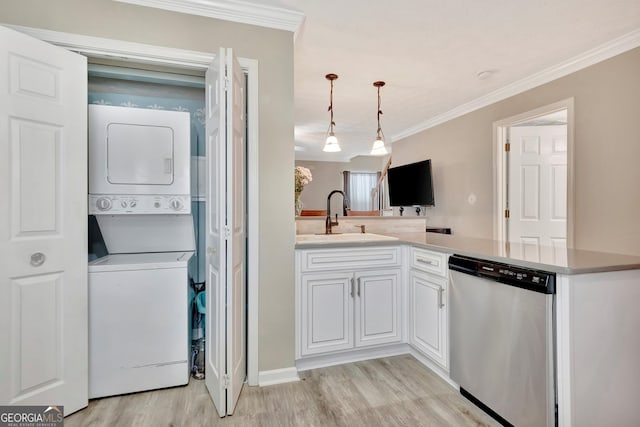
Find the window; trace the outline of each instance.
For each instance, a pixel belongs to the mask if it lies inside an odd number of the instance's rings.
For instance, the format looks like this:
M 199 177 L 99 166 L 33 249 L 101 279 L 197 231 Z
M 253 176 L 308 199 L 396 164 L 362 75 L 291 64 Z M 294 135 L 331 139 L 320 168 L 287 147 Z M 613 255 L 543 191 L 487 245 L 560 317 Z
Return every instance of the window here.
M 344 171 L 344 185 L 345 193 L 349 202 L 349 209 L 355 211 L 380 210 L 380 202 L 379 192 L 372 193 L 376 187 L 380 174 L 379 172 L 358 172 Z

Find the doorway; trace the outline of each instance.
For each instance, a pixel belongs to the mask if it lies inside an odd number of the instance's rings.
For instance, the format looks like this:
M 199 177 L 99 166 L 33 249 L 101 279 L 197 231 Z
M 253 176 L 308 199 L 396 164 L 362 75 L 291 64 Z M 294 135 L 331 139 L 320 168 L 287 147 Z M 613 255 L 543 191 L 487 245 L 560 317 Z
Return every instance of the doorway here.
M 496 202 L 494 210 L 495 226 L 494 238 L 518 245 L 508 245 L 512 252 L 518 251 L 518 256 L 531 261 L 540 261 L 544 247 L 551 248 L 550 253 L 557 261 L 565 253 L 564 249 L 573 245 L 573 98 L 504 119 L 494 123 L 495 157 L 495 186 Z

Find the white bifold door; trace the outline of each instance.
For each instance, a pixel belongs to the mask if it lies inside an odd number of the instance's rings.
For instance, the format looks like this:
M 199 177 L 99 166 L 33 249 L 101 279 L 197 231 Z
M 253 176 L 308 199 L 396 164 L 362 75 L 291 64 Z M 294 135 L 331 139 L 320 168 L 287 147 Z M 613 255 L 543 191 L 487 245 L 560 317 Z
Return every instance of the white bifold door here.
M 245 168 L 246 137 L 245 122 L 245 75 L 230 49 L 221 48 L 219 54 L 206 73 L 206 123 L 207 191 L 206 235 L 207 243 L 206 363 L 206 385 L 220 416 L 232 415 L 246 376 L 246 287 Z
M 87 278 L 87 129 L 86 125 L 87 91 L 87 69 L 85 57 L 0 26 L 0 182 L 0 324 L 0 405 L 64 405 L 65 415 L 88 405 Z

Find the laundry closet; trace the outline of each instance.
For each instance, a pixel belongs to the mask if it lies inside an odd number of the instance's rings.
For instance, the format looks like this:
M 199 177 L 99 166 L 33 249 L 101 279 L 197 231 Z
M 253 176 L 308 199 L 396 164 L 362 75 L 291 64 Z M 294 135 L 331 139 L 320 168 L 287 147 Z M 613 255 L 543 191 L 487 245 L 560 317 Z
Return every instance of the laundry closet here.
M 191 372 L 195 378 L 204 378 L 204 338 L 205 292 L 203 247 L 205 198 L 198 178 L 204 152 L 204 78 L 93 64 L 89 66 L 88 94 L 89 262 L 89 397 L 93 398 L 186 384 Z
M 87 57 L 96 58 L 104 47 L 82 55 L 0 25 L 1 52 L 9 63 L 2 80 L 7 97 L 0 109 L 0 120 L 10 128 L 8 144 L 2 144 L 3 197 L 8 201 L 2 214 L 10 219 L 1 226 L 3 260 L 2 313 L 3 347 L 12 353 L 2 352 L 0 401 L 21 404 L 62 403 L 66 415 L 86 407 L 88 397 L 109 396 L 187 383 L 191 366 L 198 366 L 198 354 L 190 352 L 192 329 L 207 354 L 205 384 L 220 416 L 232 413 L 247 373 L 247 325 L 246 75 L 229 48 L 195 56 L 187 52 L 185 61 L 160 61 L 153 55 L 148 64 L 175 64 L 201 73 L 195 99 L 167 94 L 167 87 L 191 87 L 193 82 L 168 83 L 165 65 L 156 65 L 161 74 L 142 71 L 115 76 L 94 75 L 108 86 L 88 89 Z M 147 58 L 147 51 L 141 50 L 124 58 Z M 161 48 L 169 59 L 183 52 Z M 133 83 L 132 88 L 117 88 L 115 81 Z M 255 64 L 248 59 L 248 75 L 253 77 Z M 201 135 L 197 135 L 197 118 L 202 116 Z M 195 285 L 206 283 L 206 295 Z M 112 39 L 113 50 L 122 43 Z M 257 141 L 252 120 L 252 141 Z M 154 85 L 149 93 L 140 87 Z M 186 103 L 195 104 L 186 113 Z

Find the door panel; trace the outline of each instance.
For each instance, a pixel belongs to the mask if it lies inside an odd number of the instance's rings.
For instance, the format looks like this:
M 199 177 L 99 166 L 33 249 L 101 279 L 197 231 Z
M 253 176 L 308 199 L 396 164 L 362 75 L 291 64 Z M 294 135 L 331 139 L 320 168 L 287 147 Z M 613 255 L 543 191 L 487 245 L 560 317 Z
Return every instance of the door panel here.
M 353 308 L 354 303 L 353 274 L 346 272 L 337 272 L 335 273 L 309 273 L 303 275 L 301 287 L 302 309 L 302 319 L 301 323 L 302 333 L 302 355 L 307 355 L 354 348 Z
M 245 87 L 245 75 L 231 49 L 226 49 L 228 90 L 227 95 L 227 179 L 227 224 L 231 232 L 227 253 L 228 271 L 232 272 L 227 279 L 227 356 L 230 379 L 227 397 L 227 413 L 232 414 L 246 377 L 246 219 L 246 189 L 245 182 L 246 146 Z
M 218 54 L 206 73 L 205 85 L 206 107 L 206 160 L 207 164 L 206 239 L 207 300 L 206 305 L 206 385 L 216 409 L 221 417 L 226 415 L 226 394 L 224 380 L 226 373 L 226 346 L 225 335 L 226 313 L 225 309 L 226 263 L 224 231 L 225 221 L 224 215 L 225 197 L 225 130 L 223 125 L 225 117 L 224 98 L 224 78 L 220 54 Z
M 555 125 L 553 126 L 517 126 L 509 128 L 511 149 L 508 155 L 509 167 L 509 192 L 508 196 L 510 213 L 508 221 L 508 237 L 510 241 L 521 243 L 521 255 L 532 261 L 539 259 L 539 246 L 553 246 L 566 241 L 567 231 L 567 125 Z
M 87 405 L 87 353 L 87 204 L 86 127 L 87 77 L 86 58 L 0 26 L 0 55 L 8 66 L 0 71 L 0 114 L 0 198 L 5 201 L 0 207 L 0 236 L 0 379 L 0 404 L 64 404 L 67 415 Z
M 365 273 L 357 273 L 356 278 L 355 345 L 360 346 L 398 342 L 402 340 L 401 327 L 400 302 L 400 268 L 390 270 L 375 270 Z
M 207 269 L 208 273 L 207 310 L 207 365 L 206 384 L 220 416 L 232 414 L 246 377 L 246 239 L 245 165 L 246 153 L 245 81 L 244 72 L 230 49 L 222 48 L 206 75 L 207 130 Z

